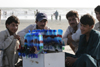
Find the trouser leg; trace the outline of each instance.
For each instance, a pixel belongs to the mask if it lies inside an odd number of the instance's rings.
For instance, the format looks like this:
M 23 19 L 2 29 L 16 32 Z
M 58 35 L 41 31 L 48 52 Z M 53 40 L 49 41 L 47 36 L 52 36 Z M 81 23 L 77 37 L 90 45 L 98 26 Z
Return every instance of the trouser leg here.
M 73 65 L 73 67 L 97 67 L 97 62 L 94 58 L 87 54 L 83 54 L 85 55 L 80 56 Z

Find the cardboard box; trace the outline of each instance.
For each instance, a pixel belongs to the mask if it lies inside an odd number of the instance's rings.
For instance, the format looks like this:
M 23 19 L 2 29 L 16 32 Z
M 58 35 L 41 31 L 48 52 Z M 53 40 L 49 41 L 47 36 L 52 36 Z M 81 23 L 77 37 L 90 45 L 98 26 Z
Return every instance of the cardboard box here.
M 65 67 L 65 53 L 63 52 L 59 52 L 57 53 L 52 53 L 40 54 L 39 53 L 38 58 L 29 58 L 23 57 L 23 67 Z

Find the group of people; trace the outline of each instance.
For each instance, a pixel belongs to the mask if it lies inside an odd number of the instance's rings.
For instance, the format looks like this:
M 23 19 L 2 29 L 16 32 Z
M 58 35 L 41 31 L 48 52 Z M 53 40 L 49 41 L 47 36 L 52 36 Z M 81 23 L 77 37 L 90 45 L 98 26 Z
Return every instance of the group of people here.
M 66 67 L 99 67 L 100 65 L 100 52 L 99 54 L 100 48 L 100 31 L 99 33 L 100 29 L 99 29 L 100 27 L 100 5 L 98 6 L 94 9 L 96 15 L 96 19 L 97 18 L 99 22 L 95 24 L 95 20 L 91 15 L 87 14 L 83 15 L 80 19 L 79 21 L 78 13 L 75 11 L 69 11 L 66 15 L 66 17 L 69 23 L 69 25 L 64 35 L 63 34 L 63 38 L 62 38 L 65 43 L 66 44 L 70 46 L 71 48 L 75 53 L 75 55 L 67 53 L 65 53 L 65 61 Z
M 75 55 L 69 53 L 65 53 L 65 66 L 68 67 L 96 67 L 100 66 L 100 51 L 99 53 L 100 49 L 100 31 L 99 33 L 100 29 L 100 5 L 98 5 L 94 10 L 96 15 L 96 19 L 97 18 L 99 22 L 96 25 L 95 22 L 94 18 L 89 14 L 87 14 L 83 15 L 79 20 L 79 17 L 78 12 L 73 10 L 69 11 L 66 15 L 66 19 L 68 20 L 69 25 L 62 38 L 62 39 L 67 46 L 68 44 L 75 53 Z M 30 25 L 24 29 L 20 31 L 16 34 L 17 30 L 18 30 L 18 26 L 20 23 L 19 19 L 15 16 L 11 15 L 13 16 L 8 17 L 5 23 L 6 30 L 0 31 L 0 67 L 15 67 L 15 64 L 18 63 L 18 58 L 19 58 L 17 50 L 19 45 L 22 44 L 20 45 L 24 46 L 24 35 L 29 32 L 27 31 L 29 30 L 44 29 L 49 30 L 50 28 L 46 26 L 48 22 L 48 21 L 47 17 L 45 13 L 38 13 L 36 17 L 36 21 L 34 22 L 37 24 Z M 16 67 L 20 66 L 21 65 L 16 65 Z
M 51 15 L 51 20 L 53 20 L 53 15 L 55 18 L 55 20 L 57 20 L 61 21 L 61 14 L 60 16 L 57 10 Z

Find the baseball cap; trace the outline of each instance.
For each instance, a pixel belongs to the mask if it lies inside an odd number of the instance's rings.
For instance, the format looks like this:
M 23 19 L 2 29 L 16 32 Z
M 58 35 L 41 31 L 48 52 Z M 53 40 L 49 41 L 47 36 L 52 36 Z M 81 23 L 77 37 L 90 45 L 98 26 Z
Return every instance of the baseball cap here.
M 48 20 L 47 19 L 47 15 L 44 13 L 38 13 L 36 17 L 36 20 L 40 21 L 44 19 Z

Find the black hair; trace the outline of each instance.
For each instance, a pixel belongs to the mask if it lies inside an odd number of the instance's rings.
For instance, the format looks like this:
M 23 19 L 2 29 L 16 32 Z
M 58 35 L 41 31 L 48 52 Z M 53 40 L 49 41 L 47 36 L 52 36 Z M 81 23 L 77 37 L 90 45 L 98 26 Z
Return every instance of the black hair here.
M 98 5 L 94 10 L 100 13 L 100 5 Z
M 66 15 L 67 20 L 69 16 L 70 17 L 74 16 L 78 18 L 79 18 L 78 12 L 73 10 L 69 11 Z
M 91 26 L 95 24 L 95 21 L 93 17 L 89 14 L 86 14 L 81 17 L 80 21 L 82 24 Z
M 5 23 L 5 25 L 10 24 L 13 22 L 20 24 L 20 22 L 18 18 L 16 16 L 12 15 L 13 16 L 8 17 Z

